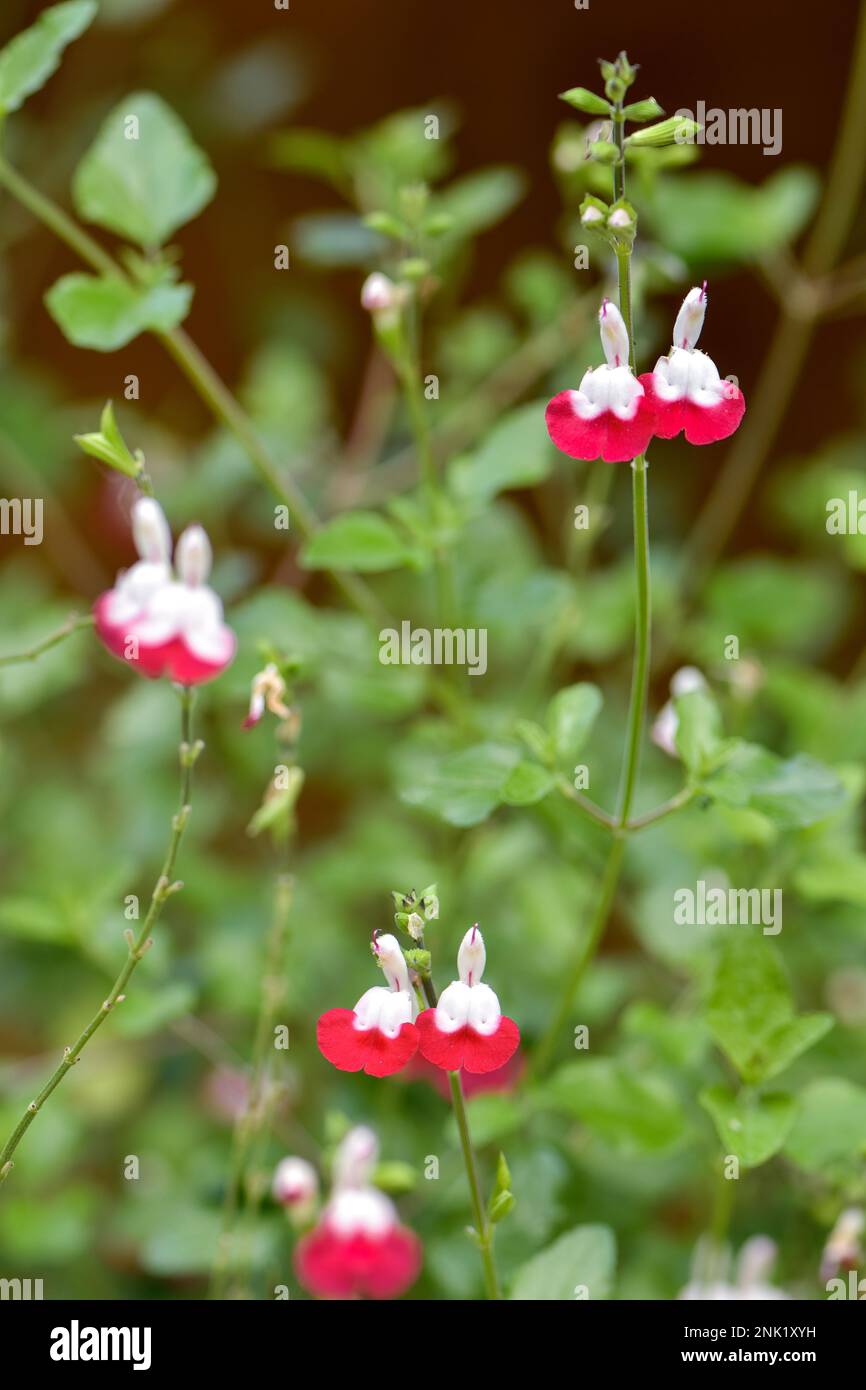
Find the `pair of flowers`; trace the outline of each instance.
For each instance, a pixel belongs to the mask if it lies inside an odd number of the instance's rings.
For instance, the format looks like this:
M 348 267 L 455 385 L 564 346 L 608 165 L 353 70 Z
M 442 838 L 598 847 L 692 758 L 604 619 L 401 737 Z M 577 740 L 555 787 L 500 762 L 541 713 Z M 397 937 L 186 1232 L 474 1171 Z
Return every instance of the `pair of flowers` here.
M 520 1035 L 516 1022 L 502 1014 L 497 994 L 481 980 L 487 959 L 482 935 L 476 923 L 465 935 L 457 953 L 458 978 L 444 990 L 436 1006 L 419 1013 L 415 994 L 411 987 L 406 959 L 394 935 L 374 936 L 373 949 L 387 981 L 387 987 L 376 986 L 366 990 L 353 1009 L 337 1008 L 325 1012 L 317 1022 L 317 1040 L 321 1053 L 340 1070 L 384 1077 L 404 1068 L 417 1053 L 441 1070 L 482 1074 L 494 1071 L 508 1063 L 519 1045 Z
M 140 558 L 129 570 L 120 573 L 113 588 L 99 596 L 94 607 L 95 629 L 108 650 L 150 678 L 165 676 L 186 687 L 215 678 L 233 660 L 236 644 L 234 633 L 224 624 L 221 600 L 206 583 L 213 558 L 207 534 L 199 524 L 188 527 L 180 536 L 174 551 L 174 572 L 171 565 L 172 535 L 163 510 L 152 497 L 139 497 L 132 509 L 133 538 Z
M 559 393 L 547 406 L 546 424 L 554 444 L 567 455 L 584 460 L 629 461 L 644 453 L 652 436 L 669 439 L 684 431 L 689 443 L 700 445 L 722 440 L 737 430 L 745 410 L 745 397 L 734 382 L 722 379 L 711 357 L 695 348 L 706 314 L 707 297 L 705 285 L 693 288 L 686 297 L 675 322 L 671 352 L 659 358 L 653 371 L 634 377 L 629 364 L 629 336 L 621 313 L 609 300 L 603 300 L 599 315 L 600 333 L 607 364 L 586 372 L 578 389 Z
M 322 1297 L 343 1299 L 364 1296 L 385 1300 L 399 1296 L 416 1280 L 421 1264 L 421 1245 L 416 1235 L 401 1224 L 394 1203 L 371 1182 L 378 1155 L 378 1140 L 369 1128 L 362 1126 L 351 1129 L 340 1145 L 334 1158 L 332 1192 L 312 1229 L 297 1243 L 294 1259 L 296 1274 L 305 1288 Z M 295 1225 L 307 1225 L 316 1208 L 319 1186 L 316 1170 L 303 1158 L 291 1156 L 282 1160 L 275 1172 L 272 1189 L 275 1199 L 286 1208 Z

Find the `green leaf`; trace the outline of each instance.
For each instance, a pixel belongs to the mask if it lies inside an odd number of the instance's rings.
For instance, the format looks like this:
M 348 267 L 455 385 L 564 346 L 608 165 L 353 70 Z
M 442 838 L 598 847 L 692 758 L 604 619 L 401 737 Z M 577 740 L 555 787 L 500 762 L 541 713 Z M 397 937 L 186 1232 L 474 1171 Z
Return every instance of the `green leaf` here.
M 799 1112 L 784 1147 L 786 1155 L 805 1170 L 827 1178 L 830 1169 L 841 1165 L 850 1172 L 860 1173 L 866 1153 L 866 1089 L 840 1077 L 825 1077 L 810 1082 L 801 1093 Z
M 169 1024 L 190 1012 L 194 1007 L 197 996 L 197 990 L 187 981 L 176 980 L 136 988 L 117 1009 L 115 1026 L 118 1033 L 128 1037 L 143 1037 L 161 1031 Z
M 436 214 L 450 219 L 451 229 L 448 235 L 465 238 L 474 236 L 501 221 L 523 197 L 526 189 L 526 177 L 518 170 L 509 166 L 493 166 L 478 170 L 454 180 L 445 190 L 437 194 L 433 206 Z
M 807 222 L 817 202 L 820 184 L 813 170 L 789 165 L 754 188 L 725 173 L 690 173 L 685 177 L 670 177 L 658 182 L 651 209 L 653 225 L 663 232 L 665 245 L 669 251 L 698 266 L 705 266 L 707 262 L 748 261 L 773 252 L 794 241 Z
M 736 807 L 747 807 L 762 814 L 782 829 L 804 828 L 824 820 L 842 808 L 848 799 L 845 786 L 832 770 L 811 757 L 802 754 L 785 761 L 762 747 L 737 740 L 732 742 L 722 764 L 701 782 L 702 789 L 714 799 Z
M 548 769 L 528 761 L 521 761 L 513 768 L 502 789 L 502 799 L 507 805 L 522 806 L 538 803 L 550 791 L 554 783 L 554 776 Z
M 699 776 L 710 768 L 716 760 L 722 747 L 722 728 L 720 711 L 711 693 L 705 689 L 697 689 L 675 698 L 674 705 L 678 721 L 675 737 L 676 747 L 688 771 L 694 776 Z
M 668 1149 L 682 1138 L 685 1126 L 683 1111 L 677 1096 L 663 1077 L 645 1072 L 638 1074 L 630 1066 L 609 1058 L 588 1059 L 566 1063 L 553 1076 L 542 1091 L 542 1099 L 554 1108 L 582 1122 L 601 1139 L 623 1152 L 646 1153 Z
M 0 52 L 0 116 L 18 110 L 29 95 L 40 89 L 57 68 L 66 45 L 81 35 L 95 17 L 98 7 L 96 0 L 70 0 L 42 11 L 34 25 L 13 38 Z
M 95 140 L 76 170 L 72 189 L 78 214 L 146 249 L 162 246 L 177 229 L 200 213 L 215 193 L 216 177 L 206 155 L 196 146 L 182 121 L 158 95 L 139 91 L 124 98 L 106 118 Z
M 319 529 L 305 546 L 301 554 L 301 564 L 308 569 L 330 569 L 363 572 L 380 572 L 404 567 L 417 561 L 417 553 L 402 540 L 398 532 L 387 519 L 378 513 L 360 510 L 356 510 L 339 516 Z
M 615 1236 L 609 1227 L 601 1225 L 582 1225 L 574 1228 L 560 1237 L 548 1248 L 531 1259 L 516 1272 L 510 1299 L 517 1301 L 569 1301 L 589 1296 L 590 1301 L 609 1298 L 616 1261 Z
M 756 1167 L 764 1163 L 782 1147 L 794 1121 L 797 1105 L 793 1097 L 781 1092 L 758 1095 L 737 1095 L 721 1085 L 706 1089 L 700 1094 L 700 1102 L 713 1118 L 720 1138 L 728 1153 L 737 1156 L 745 1167 Z
M 559 94 L 559 99 L 584 113 L 599 116 L 610 116 L 612 111 L 610 103 L 604 98 L 583 87 L 575 87 Z
M 110 467 L 130 477 L 138 477 L 142 471 L 143 462 L 141 456 L 135 457 L 128 447 L 116 423 L 112 403 L 108 401 L 102 411 L 99 431 L 74 436 L 75 441 L 86 454 L 96 458 Z
M 582 750 L 602 707 L 603 697 L 598 687 L 590 683 L 583 682 L 560 690 L 549 703 L 547 714 L 547 725 L 552 737 L 557 761 L 571 766 L 574 759 Z
M 719 953 L 707 1000 L 706 1020 L 712 1034 L 748 1084 L 757 1084 L 779 1074 L 798 1056 L 825 1035 L 834 1024 L 829 1014 L 796 1015 L 784 971 L 776 949 L 764 938 L 742 934 L 730 938 Z
M 542 402 L 532 402 L 509 413 L 490 433 L 485 441 L 474 454 L 455 460 L 449 471 L 449 484 L 454 496 L 475 506 L 485 505 L 497 495 L 509 489 L 532 486 L 546 479 L 552 472 L 554 457 L 544 425 L 544 406 Z
M 180 323 L 188 312 L 194 289 L 190 284 L 161 284 L 148 289 L 138 288 L 122 280 L 76 272 L 61 277 L 45 295 L 47 308 L 65 336 L 75 346 L 108 352 L 121 348 L 145 331 L 165 332 Z
M 366 266 L 382 255 L 388 245 L 383 236 L 371 228 L 356 214 L 340 212 L 309 213 L 292 222 L 291 243 L 299 258 L 311 264 L 329 267 L 354 266 Z
M 400 797 L 409 804 L 421 807 L 435 814 L 450 824 L 465 827 L 477 824 L 486 819 L 501 802 L 510 775 L 520 759 L 519 752 L 513 747 L 491 743 L 484 743 L 446 756 L 432 765 L 426 777 L 421 777 L 413 783 L 401 787 Z

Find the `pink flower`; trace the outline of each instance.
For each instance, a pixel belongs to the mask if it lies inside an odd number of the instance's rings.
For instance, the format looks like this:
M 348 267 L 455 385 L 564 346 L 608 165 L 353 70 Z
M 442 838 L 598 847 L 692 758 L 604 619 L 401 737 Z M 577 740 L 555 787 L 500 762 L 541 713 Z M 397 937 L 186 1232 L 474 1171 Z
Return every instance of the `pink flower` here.
M 624 320 L 615 305 L 606 299 L 602 302 L 599 317 L 601 339 L 607 363 L 586 372 L 578 389 L 561 392 L 550 401 L 546 413 L 546 424 L 553 443 L 566 454 L 584 460 L 592 460 L 600 456 L 607 462 L 630 461 L 645 451 L 653 432 L 654 413 L 641 379 L 637 380 L 629 368 L 629 339 Z
M 318 1195 L 319 1187 L 318 1176 L 315 1170 L 307 1160 L 296 1156 L 288 1156 L 280 1161 L 275 1171 L 272 1183 L 272 1192 L 274 1199 L 300 1217 L 308 1216 L 314 1209 Z
M 399 1296 L 416 1280 L 421 1264 L 421 1245 L 414 1233 L 400 1224 L 398 1214 L 391 1200 L 369 1183 L 378 1154 L 378 1146 L 373 1132 L 361 1126 L 349 1132 L 339 1149 L 334 1162 L 334 1190 L 315 1229 L 299 1242 L 295 1252 L 295 1267 L 299 1280 L 311 1292 L 323 1297 L 346 1299 L 361 1296 L 383 1299 Z
M 205 583 L 211 566 L 211 548 L 205 531 L 198 525 L 188 527 L 180 537 L 175 551 L 176 579 L 171 571 L 171 533 L 159 503 L 148 497 L 138 499 L 133 508 L 133 536 L 140 560 L 126 571 L 120 573 L 114 587 L 100 596 L 94 606 L 96 631 L 108 650 L 149 677 L 165 676 L 182 685 L 194 685 L 214 678 L 233 660 L 236 644 L 234 635 L 224 623 L 222 605 L 217 595 Z
M 419 1048 L 423 1057 L 443 1070 L 458 1071 L 462 1068 L 473 1074 L 489 1073 L 505 1065 L 517 1049 L 521 1037 L 515 1021 L 502 1015 L 498 999 L 493 990 L 481 982 L 486 956 L 482 935 L 476 923 L 466 934 L 458 952 L 458 978 L 444 990 L 435 1009 L 425 1010 L 418 1019 Z
M 375 938 L 372 946 L 388 982 L 388 987 L 376 986 L 367 990 L 353 1009 L 337 1008 L 329 1010 L 318 1019 L 317 1040 L 320 1051 L 338 1070 L 353 1072 L 363 1071 L 369 1075 L 380 1077 L 402 1070 L 418 1048 L 418 1030 L 414 1023 L 418 1007 L 410 986 L 406 962 L 395 936 L 386 934 Z
M 659 358 L 653 372 L 642 375 L 639 379 L 655 412 L 655 435 L 669 440 L 683 430 L 689 443 L 698 445 L 710 443 L 726 438 L 737 429 L 745 411 L 745 399 L 738 386 L 730 381 L 722 380 L 712 358 L 694 347 L 703 326 L 707 300 L 706 281 L 703 286 L 693 288 L 684 301 L 674 325 L 673 345 L 668 355 Z
M 470 1073 L 461 1067 L 460 1076 L 464 1096 L 467 1100 L 477 1095 L 488 1093 L 508 1094 L 516 1089 L 524 1069 L 524 1060 L 518 1051 L 504 1065 L 484 1074 Z M 409 1075 L 410 1080 L 427 1082 L 446 1100 L 450 1100 L 451 1094 L 447 1074 L 437 1066 L 427 1061 L 419 1052 L 411 1061 Z

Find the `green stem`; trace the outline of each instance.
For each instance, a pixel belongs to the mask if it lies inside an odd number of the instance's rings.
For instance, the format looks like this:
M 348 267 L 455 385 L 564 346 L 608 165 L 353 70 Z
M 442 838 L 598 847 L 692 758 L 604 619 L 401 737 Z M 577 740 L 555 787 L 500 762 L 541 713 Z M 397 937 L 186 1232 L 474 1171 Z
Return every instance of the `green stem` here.
M 269 1070 L 269 1053 L 276 1011 L 285 991 L 283 961 L 293 886 L 291 877 L 280 874 L 276 882 L 272 923 L 267 943 L 258 1019 L 252 1057 L 250 1088 L 246 1105 L 235 1126 L 232 1144 L 232 1156 L 223 1212 L 222 1228 L 212 1275 L 211 1298 L 224 1298 L 238 1264 L 236 1227 L 252 1151 L 266 1120 L 266 1086 Z M 233 1291 L 239 1297 L 243 1291 L 238 1289 Z
M 599 898 L 589 931 L 567 975 L 559 1006 L 539 1045 L 535 1060 L 535 1068 L 540 1072 L 548 1065 L 560 1037 L 564 1035 L 575 996 L 586 969 L 594 957 L 602 940 L 613 904 L 624 857 L 625 841 L 636 786 L 648 690 L 651 617 L 647 479 L 647 462 L 642 453 L 632 463 L 633 522 L 636 600 L 635 645 L 629 709 L 618 805 L 613 838 L 603 872 Z M 620 308 L 628 332 L 630 366 L 635 372 L 636 360 L 631 288 L 631 246 L 622 244 L 616 251 Z M 617 103 L 614 115 L 614 138 L 621 156 L 613 168 L 614 200 L 625 197 L 624 121 L 621 103 Z
M 479 1178 L 476 1159 L 472 1142 L 461 1079 L 459 1072 L 448 1072 L 452 1103 L 458 1129 L 475 1222 L 475 1234 L 482 1262 L 488 1300 L 497 1300 L 501 1297 L 493 1252 L 494 1229 L 486 1214 Z M 436 1009 L 437 996 L 431 977 L 423 974 L 420 982 L 428 1007 Z
M 8 1176 L 13 1166 L 12 1158 L 17 1148 L 39 1111 L 78 1059 L 85 1046 L 101 1026 L 117 1004 L 123 1001 L 125 988 L 151 943 L 151 933 L 159 918 L 165 901 L 179 886 L 171 882 L 179 848 L 189 818 L 192 769 L 202 746 L 191 742 L 191 727 L 193 692 L 189 686 L 181 689 L 181 741 L 179 751 L 181 774 L 181 790 L 179 808 L 172 820 L 171 835 L 162 870 L 152 892 L 149 908 L 137 936 L 130 931 L 127 936 L 129 949 L 127 959 L 108 995 L 90 1022 L 72 1045 L 65 1049 L 63 1059 L 34 1100 L 30 1102 L 0 1154 L 0 1184 Z
M 404 360 L 397 365 L 418 458 L 421 486 L 426 496 L 432 525 L 438 528 L 439 516 L 440 477 L 433 450 L 430 425 L 421 383 L 420 366 L 416 353 L 406 344 Z M 434 568 L 436 581 L 438 618 L 444 627 L 451 627 L 456 621 L 456 596 L 453 569 L 450 549 L 437 542 L 434 555 Z M 456 668 L 448 668 L 452 679 L 456 674 Z
M 217 420 L 235 436 L 261 479 L 290 513 L 291 520 L 305 540 L 312 535 L 321 524 L 315 512 L 292 479 L 280 475 L 253 423 L 207 359 L 181 327 L 154 334 L 185 375 Z M 30 183 L 0 154 L 0 184 L 98 274 L 133 283 L 122 267 L 58 205 Z M 381 623 L 386 614 L 369 588 L 358 576 L 338 571 L 329 571 L 332 580 L 349 601 L 374 624 Z
M 0 667 L 35 660 L 76 632 L 93 626 L 94 620 L 93 615 L 80 615 L 72 613 L 58 629 L 47 637 L 25 650 L 0 656 Z
M 683 789 L 673 797 L 647 813 L 630 819 L 626 828 L 631 832 L 640 830 L 654 824 L 690 804 L 698 794 L 694 788 L 688 787 Z

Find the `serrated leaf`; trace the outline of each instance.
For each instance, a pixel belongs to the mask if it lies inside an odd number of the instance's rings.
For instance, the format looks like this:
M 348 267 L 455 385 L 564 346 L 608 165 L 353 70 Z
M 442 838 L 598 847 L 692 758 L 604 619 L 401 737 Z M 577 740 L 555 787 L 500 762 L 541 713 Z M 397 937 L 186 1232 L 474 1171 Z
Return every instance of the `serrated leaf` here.
M 737 1095 L 723 1086 L 714 1086 L 700 1093 L 700 1102 L 713 1118 L 720 1138 L 728 1153 L 736 1155 L 745 1167 L 756 1167 L 764 1163 L 782 1147 L 794 1121 L 797 1107 L 794 1097 L 781 1092 L 758 1095 Z
M 799 1111 L 784 1147 L 786 1155 L 805 1170 L 827 1177 L 830 1169 L 842 1165 L 860 1174 L 866 1153 L 866 1089 L 840 1077 L 824 1077 L 810 1082 L 801 1092 Z
M 391 523 L 379 513 L 358 510 L 341 515 L 320 528 L 302 550 L 300 563 L 307 569 L 330 569 L 363 572 L 381 572 L 404 567 L 417 559 L 417 552 L 405 542 Z
M 449 471 L 449 485 L 456 498 L 477 505 L 483 505 L 502 492 L 514 488 L 530 487 L 546 479 L 552 471 L 554 456 L 544 425 L 544 403 L 532 402 L 509 413 L 490 433 L 485 441 L 475 453 L 455 460 Z
M 712 798 L 734 806 L 747 807 L 764 815 L 779 827 L 787 829 L 805 828 L 825 819 L 846 805 L 847 794 L 843 783 L 831 769 L 805 754 L 784 760 L 760 746 L 733 740 L 718 768 L 701 781 L 702 789 Z
M 600 1138 L 624 1152 L 636 1153 L 660 1151 L 671 1147 L 682 1138 L 686 1121 L 678 1097 L 663 1077 L 644 1072 L 639 1074 L 624 1064 L 609 1058 L 587 1059 L 564 1064 L 543 1088 L 542 1099 L 556 1109 L 581 1121 Z
M 615 1236 L 609 1227 L 599 1225 L 583 1225 L 575 1228 L 561 1236 L 546 1249 L 531 1259 L 516 1272 L 510 1299 L 517 1301 L 570 1301 L 588 1296 L 590 1300 L 605 1300 L 611 1292 L 616 1256 Z
M 57 68 L 65 47 L 84 32 L 96 15 L 98 7 L 96 0 L 70 0 L 42 11 L 34 25 L 15 36 L 0 52 L 0 116 L 18 110 L 28 96 L 40 89 Z
M 553 741 L 557 761 L 570 766 L 583 748 L 602 707 L 603 697 L 598 687 L 591 683 L 581 682 L 558 691 L 549 704 L 547 715 L 547 725 Z
M 706 1020 L 713 1035 L 748 1084 L 757 1084 L 779 1074 L 798 1056 L 821 1038 L 833 1025 L 832 1015 L 824 1014 L 796 1015 L 784 970 L 776 950 L 765 938 L 745 935 L 743 927 L 736 927 L 737 935 L 731 937 L 722 948 L 713 974 L 707 999 Z
M 188 312 L 194 289 L 190 284 L 161 284 L 148 289 L 140 289 L 122 280 L 76 272 L 62 277 L 46 292 L 45 301 L 47 308 L 65 336 L 75 346 L 108 352 L 121 348 L 145 331 L 166 332 L 182 321 Z
M 106 118 L 94 142 L 77 167 L 73 182 L 74 201 L 79 215 L 146 249 L 162 246 L 176 230 L 201 212 L 216 192 L 216 177 L 205 153 L 197 147 L 182 121 L 160 97 L 150 92 L 135 92 L 124 98 Z
M 504 786 L 520 758 L 518 751 L 510 746 L 491 743 L 484 743 L 446 756 L 413 783 L 401 787 L 400 797 L 409 804 L 428 810 L 450 824 L 465 827 L 481 823 L 502 802 Z

